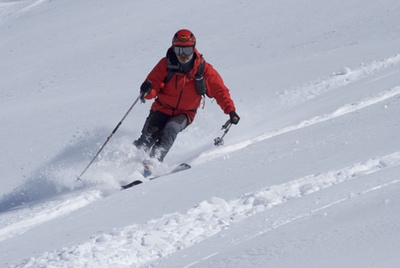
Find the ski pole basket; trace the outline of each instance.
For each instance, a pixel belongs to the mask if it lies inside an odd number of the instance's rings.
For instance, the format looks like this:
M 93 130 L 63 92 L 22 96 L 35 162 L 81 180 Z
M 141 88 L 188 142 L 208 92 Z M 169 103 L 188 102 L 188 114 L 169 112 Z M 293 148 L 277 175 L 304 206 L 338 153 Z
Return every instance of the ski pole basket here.
M 221 130 L 222 130 L 226 129 L 225 130 L 222 136 L 220 137 L 215 138 L 214 141 L 214 145 L 218 147 L 219 146 L 225 145 L 224 144 L 224 139 L 223 141 L 224 136 L 228 133 L 229 130 L 232 125 L 232 124 L 229 119 L 222 127 Z

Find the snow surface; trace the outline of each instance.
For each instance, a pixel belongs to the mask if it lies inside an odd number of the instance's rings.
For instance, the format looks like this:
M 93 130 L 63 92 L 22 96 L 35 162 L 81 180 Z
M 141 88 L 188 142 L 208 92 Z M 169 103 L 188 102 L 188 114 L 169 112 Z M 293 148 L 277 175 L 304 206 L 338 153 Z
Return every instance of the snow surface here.
M 396 0 L 370 1 L 352 0 L 341 2 L 319 0 L 291 1 L 179 1 L 27 0 L 0 0 L 0 123 L 1 127 L 0 248 L 0 267 L 400 267 L 400 26 L 400 2 Z M 175 32 L 182 28 L 189 28 L 196 34 L 198 50 L 221 74 L 230 90 L 242 120 L 226 134 L 224 147 L 214 147 L 213 139 L 222 135 L 221 126 L 228 118 L 213 101 L 207 100 L 193 124 L 180 134 L 159 172 L 166 172 L 182 162 L 190 163 L 193 169 L 163 177 L 120 192 L 119 185 L 138 178 L 141 156 L 131 144 L 138 136 L 152 102 L 136 105 L 96 161 L 82 177 L 83 182 L 76 180 L 137 97 L 139 87 L 147 74 L 165 53 Z

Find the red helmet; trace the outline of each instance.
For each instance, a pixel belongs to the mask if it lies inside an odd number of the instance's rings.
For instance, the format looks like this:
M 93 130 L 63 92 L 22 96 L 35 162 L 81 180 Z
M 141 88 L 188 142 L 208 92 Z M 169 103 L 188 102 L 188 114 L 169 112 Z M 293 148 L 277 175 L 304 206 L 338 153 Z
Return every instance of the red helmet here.
M 196 42 L 196 39 L 192 32 L 186 29 L 181 29 L 175 34 L 172 40 L 172 45 L 175 46 L 195 46 Z

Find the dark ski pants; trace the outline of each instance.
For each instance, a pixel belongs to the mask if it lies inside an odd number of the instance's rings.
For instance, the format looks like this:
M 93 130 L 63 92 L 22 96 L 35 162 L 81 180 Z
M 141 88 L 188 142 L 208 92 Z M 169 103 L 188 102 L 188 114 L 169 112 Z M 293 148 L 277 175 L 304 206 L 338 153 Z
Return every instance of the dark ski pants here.
M 163 161 L 166 155 L 172 146 L 179 132 L 180 132 L 186 128 L 188 124 L 188 120 L 186 115 L 182 114 L 178 115 L 168 115 L 158 111 L 150 111 L 150 113 L 146 120 L 143 128 L 142 133 L 138 140 L 136 140 L 132 143 L 138 148 L 143 149 L 148 152 L 150 157 L 157 158 L 161 162 Z

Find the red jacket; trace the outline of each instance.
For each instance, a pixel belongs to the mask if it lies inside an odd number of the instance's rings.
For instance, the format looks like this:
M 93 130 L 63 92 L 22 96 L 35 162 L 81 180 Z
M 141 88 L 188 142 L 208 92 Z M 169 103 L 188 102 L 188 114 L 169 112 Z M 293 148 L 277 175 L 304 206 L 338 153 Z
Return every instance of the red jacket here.
M 168 63 L 167 57 L 162 58 L 145 79 L 152 82 L 153 88 L 149 94 L 144 97 L 149 100 L 157 97 L 152 105 L 151 110 L 158 111 L 171 115 L 186 114 L 190 124 L 194 119 L 197 109 L 200 105 L 202 96 L 197 93 L 195 83 L 195 77 L 201 56 L 195 48 L 194 65 L 192 69 L 189 73 L 176 72 L 169 81 L 165 85 L 164 80 L 168 73 L 167 67 Z M 212 65 L 206 62 L 204 68 L 203 75 L 205 79 L 208 97 L 215 98 L 218 104 L 226 114 L 236 109 L 230 96 L 229 89 L 225 86 L 222 78 Z

